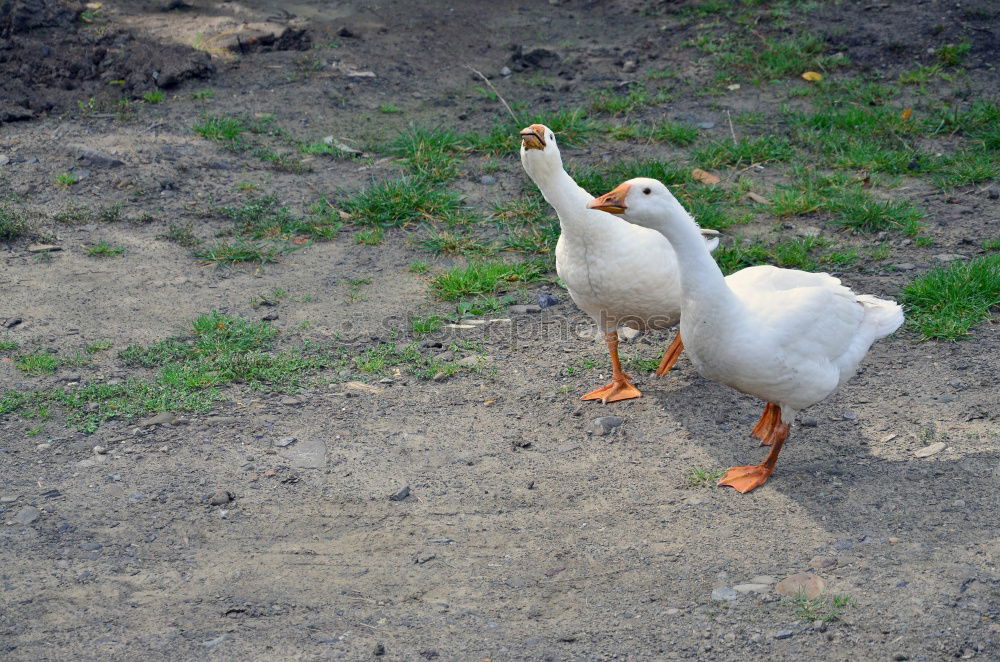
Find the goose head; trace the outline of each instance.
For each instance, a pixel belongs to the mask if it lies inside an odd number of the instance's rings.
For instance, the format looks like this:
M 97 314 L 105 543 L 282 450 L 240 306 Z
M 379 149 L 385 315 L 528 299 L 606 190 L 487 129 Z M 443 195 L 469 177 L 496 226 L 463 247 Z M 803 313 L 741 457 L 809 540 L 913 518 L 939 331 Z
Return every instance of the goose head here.
M 634 178 L 623 183 L 611 191 L 589 202 L 587 207 L 622 216 L 628 222 L 648 228 L 659 229 L 663 224 L 680 205 L 668 188 L 658 180 L 647 178 Z
M 559 171 L 563 168 L 561 156 L 552 130 L 541 124 L 533 124 L 519 131 L 521 142 L 520 154 L 523 167 L 532 176 L 541 176 Z

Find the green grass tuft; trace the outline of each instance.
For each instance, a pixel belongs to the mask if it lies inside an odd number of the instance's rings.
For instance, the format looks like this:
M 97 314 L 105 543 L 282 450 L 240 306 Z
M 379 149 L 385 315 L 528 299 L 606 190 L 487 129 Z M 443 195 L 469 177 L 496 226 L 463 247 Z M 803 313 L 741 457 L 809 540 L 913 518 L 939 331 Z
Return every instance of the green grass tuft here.
M 11 240 L 23 236 L 28 235 L 30 231 L 30 227 L 27 216 L 23 211 L 6 204 L 0 204 L 0 240 Z
M 125 247 L 120 245 L 112 245 L 107 242 L 102 240 L 87 249 L 87 255 L 94 257 L 116 257 L 122 255 L 125 251 Z
M 919 330 L 924 338 L 958 339 L 965 335 L 977 324 L 991 317 L 991 308 L 1000 304 L 1000 254 L 992 254 L 967 262 L 962 262 L 935 269 L 909 283 L 903 290 L 902 299 L 908 311 L 908 321 Z
M 435 184 L 425 179 L 416 177 L 404 177 L 377 183 L 345 200 L 343 204 L 345 210 L 353 215 L 356 221 L 363 224 L 396 226 L 420 221 L 453 219 L 461 210 L 460 197 L 455 192 L 438 188 Z
M 434 277 L 431 282 L 431 289 L 439 297 L 446 300 L 456 300 L 472 295 L 487 295 L 503 290 L 515 283 L 525 283 L 539 280 L 545 275 L 545 268 L 537 262 L 508 263 L 500 262 L 475 262 L 463 267 L 453 268 Z

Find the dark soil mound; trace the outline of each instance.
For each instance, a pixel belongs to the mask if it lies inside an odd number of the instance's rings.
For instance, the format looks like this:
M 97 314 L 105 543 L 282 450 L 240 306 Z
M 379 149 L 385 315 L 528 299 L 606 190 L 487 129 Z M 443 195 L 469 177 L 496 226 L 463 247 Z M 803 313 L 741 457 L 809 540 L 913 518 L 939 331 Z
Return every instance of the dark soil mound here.
M 173 87 L 185 79 L 206 77 L 212 73 L 213 65 L 208 54 L 182 45 L 157 43 L 128 31 L 118 30 L 102 34 L 82 29 L 79 19 L 83 7 L 81 3 L 58 0 L 0 0 L 0 122 L 27 119 L 45 113 L 61 111 L 91 97 L 102 105 L 115 102 L 121 98 L 134 98 L 151 89 Z

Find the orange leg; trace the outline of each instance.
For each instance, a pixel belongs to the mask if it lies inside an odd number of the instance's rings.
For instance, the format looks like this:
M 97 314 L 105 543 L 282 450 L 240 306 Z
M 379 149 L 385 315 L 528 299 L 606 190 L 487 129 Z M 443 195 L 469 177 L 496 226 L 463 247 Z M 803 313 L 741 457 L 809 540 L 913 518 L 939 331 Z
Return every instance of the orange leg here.
M 604 335 L 611 356 L 612 366 L 612 381 L 604 387 L 597 389 L 582 396 L 581 400 L 600 400 L 604 403 L 640 397 L 642 393 L 629 382 L 631 378 L 622 371 L 618 354 L 618 339 L 617 330 Z
M 772 403 L 767 403 L 763 413 L 751 432 L 751 436 L 754 436 L 761 440 L 761 445 L 771 445 L 769 438 L 777 424 L 780 423 L 780 408 Z
M 656 377 L 660 377 L 664 375 L 673 367 L 683 350 L 683 344 L 679 330 L 672 342 L 665 352 L 658 367 L 655 372 Z
M 777 415 L 777 420 L 764 442 L 766 444 L 771 446 L 769 453 L 762 463 L 757 465 L 733 467 L 719 480 L 718 486 L 731 486 L 741 493 L 749 492 L 766 482 L 772 473 L 782 446 L 789 433 L 790 425 L 780 421 L 780 407 L 774 405 Z

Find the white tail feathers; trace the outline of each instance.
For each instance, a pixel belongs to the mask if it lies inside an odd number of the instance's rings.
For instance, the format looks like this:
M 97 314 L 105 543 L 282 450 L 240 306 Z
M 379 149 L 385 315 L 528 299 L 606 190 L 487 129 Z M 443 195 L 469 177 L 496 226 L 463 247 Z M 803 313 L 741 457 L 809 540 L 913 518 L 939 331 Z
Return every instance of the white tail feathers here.
M 892 333 L 904 323 L 904 316 L 902 307 L 894 301 L 881 299 L 871 295 L 857 295 L 856 300 L 864 306 L 865 310 L 864 322 L 871 328 L 875 339 L 884 337 Z
M 700 231 L 705 242 L 707 248 L 710 253 L 714 251 L 719 246 L 720 240 L 720 233 L 715 230 L 701 228 Z

